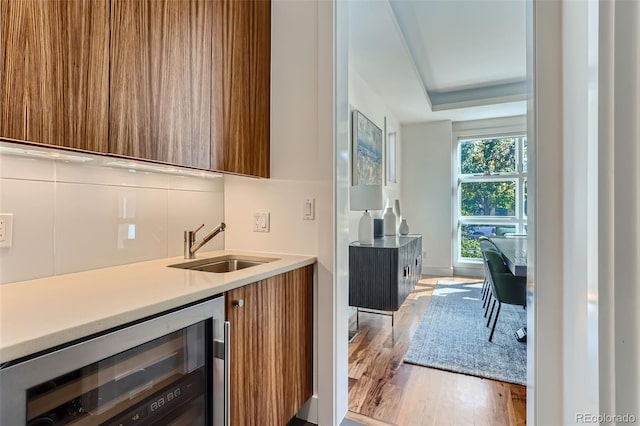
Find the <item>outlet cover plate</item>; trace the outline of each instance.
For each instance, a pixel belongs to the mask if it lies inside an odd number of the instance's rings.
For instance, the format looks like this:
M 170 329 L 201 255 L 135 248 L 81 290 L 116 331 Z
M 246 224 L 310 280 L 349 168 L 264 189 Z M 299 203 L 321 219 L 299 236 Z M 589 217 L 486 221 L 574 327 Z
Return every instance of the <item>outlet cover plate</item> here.
M 0 247 L 12 247 L 13 219 L 13 214 L 8 214 L 2 213 L 0 216 Z
M 270 212 L 255 212 L 253 219 L 253 232 L 270 232 Z
M 303 220 L 315 220 L 315 199 L 313 198 L 309 198 L 304 200 L 303 205 Z

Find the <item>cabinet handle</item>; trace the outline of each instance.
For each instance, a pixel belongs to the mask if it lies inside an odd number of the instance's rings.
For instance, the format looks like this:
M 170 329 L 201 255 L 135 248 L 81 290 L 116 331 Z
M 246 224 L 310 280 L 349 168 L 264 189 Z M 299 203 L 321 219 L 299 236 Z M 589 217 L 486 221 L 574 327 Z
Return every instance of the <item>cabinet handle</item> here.
M 228 321 L 224 321 L 224 339 L 225 343 L 224 352 L 225 359 L 224 364 L 224 426 L 230 426 L 230 397 L 231 399 L 230 391 L 231 391 L 230 387 L 231 347 L 230 335 L 231 331 L 231 323 Z
M 234 300 L 232 303 L 233 307 L 241 307 L 245 304 L 244 303 L 243 299 L 237 299 L 239 300 Z

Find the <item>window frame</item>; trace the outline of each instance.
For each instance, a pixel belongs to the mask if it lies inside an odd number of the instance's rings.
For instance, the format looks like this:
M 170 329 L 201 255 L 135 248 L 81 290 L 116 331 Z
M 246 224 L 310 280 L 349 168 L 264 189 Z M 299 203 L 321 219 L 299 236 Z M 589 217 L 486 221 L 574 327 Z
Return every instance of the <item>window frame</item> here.
M 504 124 L 485 128 L 472 126 L 478 123 L 466 122 L 454 123 L 452 158 L 453 165 L 452 224 L 452 249 L 454 270 L 464 274 L 482 273 L 482 259 L 462 257 L 462 226 L 467 225 L 477 225 L 514 226 L 517 233 L 524 232 L 527 225 L 527 217 L 524 212 L 524 184 L 529 179 L 524 169 L 523 157 L 524 153 L 524 142 L 527 138 L 526 129 L 526 119 L 516 118 L 499 120 Z M 478 140 L 495 139 L 503 138 L 515 138 L 515 149 L 516 163 L 514 172 L 497 172 L 489 175 L 479 174 L 461 174 L 461 147 L 463 142 Z M 492 181 L 496 182 L 509 181 L 515 181 L 515 203 L 514 216 L 463 216 L 461 209 L 462 184 L 466 182 L 489 182 Z

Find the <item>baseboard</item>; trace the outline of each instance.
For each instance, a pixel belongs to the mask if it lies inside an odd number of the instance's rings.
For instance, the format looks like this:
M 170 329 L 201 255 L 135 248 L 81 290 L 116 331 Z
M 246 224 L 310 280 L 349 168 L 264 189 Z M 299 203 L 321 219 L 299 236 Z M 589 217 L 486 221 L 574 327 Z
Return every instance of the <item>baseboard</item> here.
M 422 269 L 422 273 L 423 275 L 446 276 L 453 276 L 453 268 L 451 267 L 447 267 L 433 266 L 423 265 Z
M 456 276 L 480 277 L 484 277 L 484 268 L 481 263 L 477 265 L 472 265 L 460 267 L 455 267 L 454 272 Z
M 303 406 L 296 415 L 297 419 L 298 418 L 317 425 L 318 423 L 318 399 L 317 395 L 313 395 Z
M 339 426 L 394 426 L 394 425 L 351 411 L 348 411 L 342 422 Z

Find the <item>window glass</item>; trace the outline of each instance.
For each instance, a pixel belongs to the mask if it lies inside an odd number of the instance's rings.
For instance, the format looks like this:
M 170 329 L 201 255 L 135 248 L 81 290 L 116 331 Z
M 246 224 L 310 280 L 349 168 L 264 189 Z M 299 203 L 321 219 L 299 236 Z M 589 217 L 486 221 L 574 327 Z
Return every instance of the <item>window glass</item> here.
M 473 182 L 465 182 L 461 183 L 461 216 L 515 216 L 515 211 L 516 183 L 512 179 L 511 181 Z
M 527 173 L 527 139 L 525 136 L 523 139 L 523 172 Z
M 523 213 L 526 218 L 527 215 L 527 199 L 528 187 L 528 183 L 527 179 L 525 179 L 523 185 Z
M 516 225 L 504 224 L 466 224 L 461 226 L 460 239 L 461 243 L 460 247 L 461 251 L 461 257 L 467 259 L 481 259 L 482 257 L 479 241 L 479 237 L 484 236 L 503 236 L 507 233 L 516 233 Z
M 527 159 L 528 155 L 527 140 L 525 136 L 505 136 L 489 138 L 471 137 L 459 140 L 457 160 L 458 184 L 454 200 L 458 210 L 453 213 L 459 231 L 456 235 L 457 260 L 470 261 L 474 262 L 482 259 L 478 238 L 483 235 L 490 236 L 502 236 L 507 233 L 519 233 L 526 232 L 527 204 Z
M 516 144 L 517 138 L 496 138 L 494 139 L 470 140 L 461 141 L 460 150 L 460 166 L 461 174 L 465 175 L 470 174 L 480 174 L 511 173 L 516 171 Z

